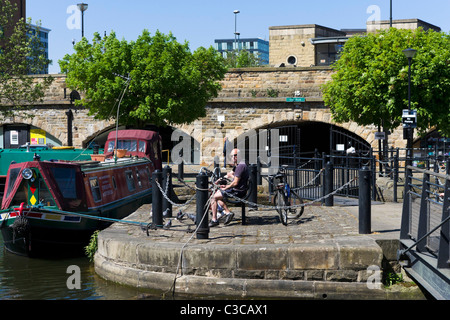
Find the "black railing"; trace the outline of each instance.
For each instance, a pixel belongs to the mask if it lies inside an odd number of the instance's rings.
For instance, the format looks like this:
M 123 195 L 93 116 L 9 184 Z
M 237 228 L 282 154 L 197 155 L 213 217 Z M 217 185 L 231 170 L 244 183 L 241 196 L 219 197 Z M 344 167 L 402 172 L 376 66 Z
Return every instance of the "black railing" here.
M 445 174 L 411 166 L 406 166 L 405 194 L 403 204 L 400 242 L 399 259 L 405 259 L 410 262 L 405 268 L 417 280 L 435 297 L 441 299 L 450 299 L 450 248 L 449 244 L 450 234 L 450 172 L 448 168 Z M 450 161 L 447 161 L 447 169 L 450 165 Z
M 304 199 L 313 200 L 323 197 L 327 194 L 325 180 L 330 181 L 331 185 L 329 192 L 336 191 L 336 195 L 358 198 L 359 194 L 358 173 L 361 168 L 367 167 L 374 172 L 376 162 L 371 152 L 350 154 L 338 154 L 328 155 L 324 153 L 321 154 L 317 152 L 311 153 L 298 154 L 292 153 L 286 153 L 278 155 L 277 159 L 272 158 L 268 165 L 257 164 L 261 167 L 270 167 L 273 172 L 278 169 L 272 165 L 274 163 L 284 167 L 288 175 L 288 182 L 292 188 L 297 189 L 297 193 Z M 372 198 L 375 199 L 375 180 L 372 178 L 372 187 L 373 193 Z M 330 170 L 325 170 L 329 162 L 330 166 Z M 326 173 L 331 176 L 325 177 Z

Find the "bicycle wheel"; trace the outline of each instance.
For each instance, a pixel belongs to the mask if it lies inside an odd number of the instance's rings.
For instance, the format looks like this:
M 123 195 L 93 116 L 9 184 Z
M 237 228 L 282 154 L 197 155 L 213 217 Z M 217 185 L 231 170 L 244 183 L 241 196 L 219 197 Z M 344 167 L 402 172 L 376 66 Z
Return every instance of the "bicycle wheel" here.
M 304 203 L 303 200 L 296 192 L 291 190 L 289 202 L 291 207 L 289 210 L 290 216 L 289 214 L 289 218 L 298 218 L 303 214 L 304 210 L 304 206 L 300 206 Z
M 276 209 L 279 215 L 281 221 L 283 225 L 287 226 L 288 214 L 288 210 L 290 209 L 285 209 L 282 207 L 286 207 L 289 205 L 286 200 L 284 194 L 281 190 L 279 190 L 275 193 L 274 200 L 274 204 L 276 205 L 277 209 Z

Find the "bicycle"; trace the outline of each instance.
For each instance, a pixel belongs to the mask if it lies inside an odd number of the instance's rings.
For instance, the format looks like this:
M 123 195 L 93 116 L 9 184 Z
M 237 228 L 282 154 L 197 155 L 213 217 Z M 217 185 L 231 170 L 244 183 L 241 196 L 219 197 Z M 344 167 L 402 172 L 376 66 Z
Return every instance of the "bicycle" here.
M 304 211 L 303 200 L 293 189 L 292 191 L 289 184 L 287 181 L 287 176 L 286 172 L 284 168 L 280 168 L 277 174 L 272 177 L 273 179 L 272 183 L 276 191 L 273 200 L 273 202 L 280 217 L 282 224 L 286 226 L 288 222 L 288 219 L 294 219 L 298 218 L 302 215 Z

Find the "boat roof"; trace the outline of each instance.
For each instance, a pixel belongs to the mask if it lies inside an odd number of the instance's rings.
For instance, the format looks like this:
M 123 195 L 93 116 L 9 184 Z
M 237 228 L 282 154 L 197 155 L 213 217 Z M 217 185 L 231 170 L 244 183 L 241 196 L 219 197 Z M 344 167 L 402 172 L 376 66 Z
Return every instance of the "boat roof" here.
M 117 135 L 118 139 L 134 139 L 149 140 L 153 140 L 154 138 L 159 136 L 158 132 L 146 130 L 133 129 L 129 129 L 131 130 L 118 130 Z M 108 135 L 108 136 L 107 140 L 111 140 L 116 138 L 116 131 L 111 131 Z

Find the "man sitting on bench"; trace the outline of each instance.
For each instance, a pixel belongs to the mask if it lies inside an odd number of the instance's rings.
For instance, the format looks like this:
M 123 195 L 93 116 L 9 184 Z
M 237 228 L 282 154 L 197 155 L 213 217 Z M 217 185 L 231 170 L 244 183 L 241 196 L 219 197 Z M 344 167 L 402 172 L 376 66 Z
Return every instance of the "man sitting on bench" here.
M 212 219 L 208 225 L 211 227 L 217 226 L 221 217 L 225 215 L 225 225 L 229 224 L 235 215 L 228 208 L 224 200 L 228 197 L 232 197 L 228 194 L 231 194 L 239 198 L 243 198 L 247 192 L 249 173 L 248 168 L 238 149 L 233 149 L 230 155 L 233 161 L 233 171 L 227 173 L 226 178 L 230 179 L 231 183 L 227 185 L 220 185 L 220 189 L 216 191 L 211 201 Z M 218 203 L 223 209 L 224 214 L 219 218 L 217 213 L 218 209 Z

